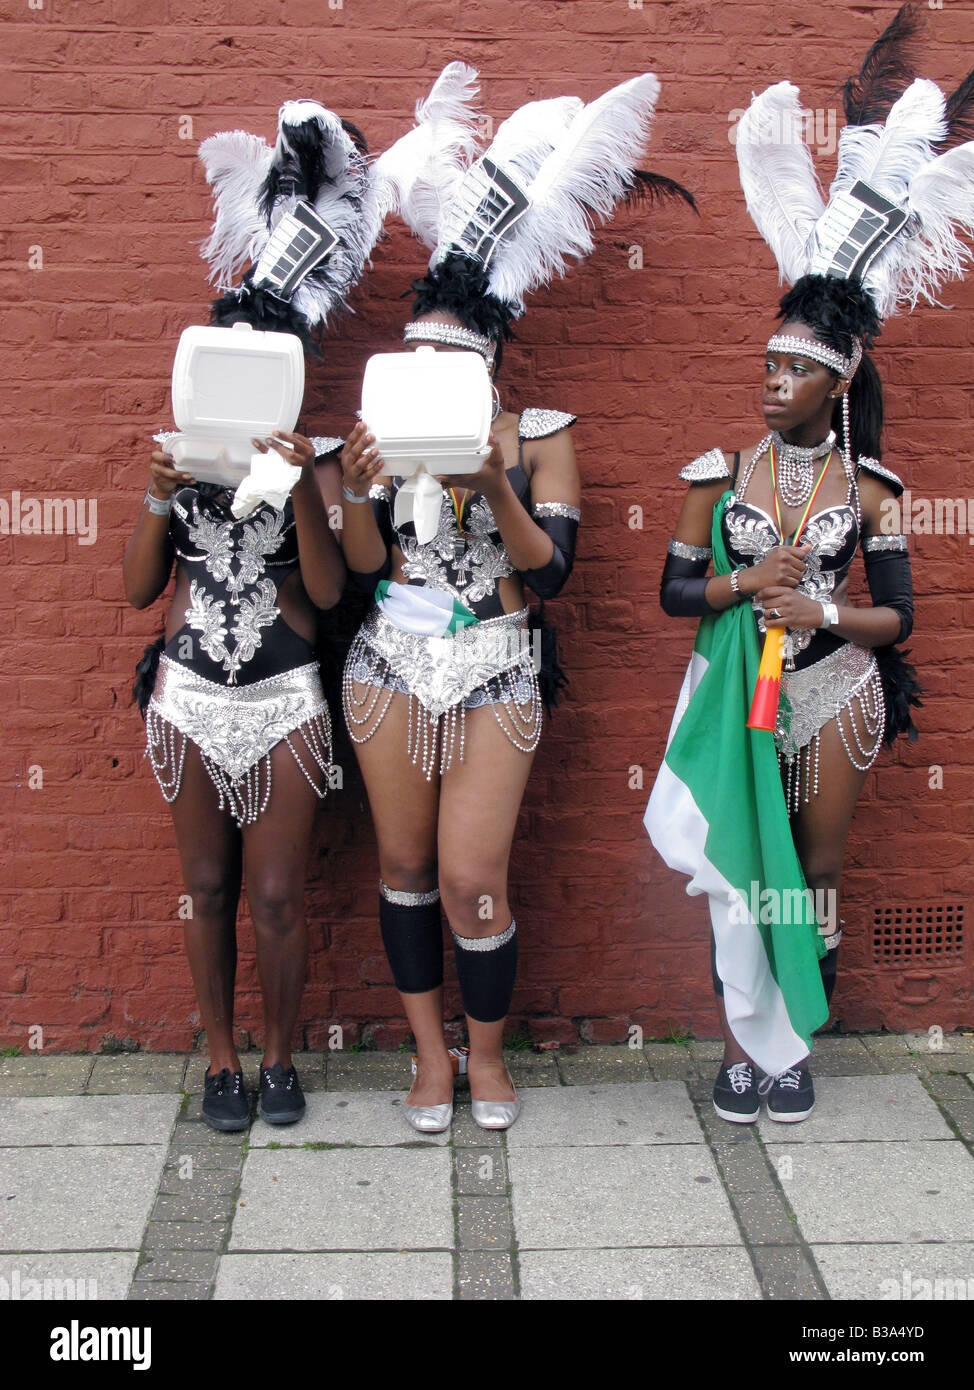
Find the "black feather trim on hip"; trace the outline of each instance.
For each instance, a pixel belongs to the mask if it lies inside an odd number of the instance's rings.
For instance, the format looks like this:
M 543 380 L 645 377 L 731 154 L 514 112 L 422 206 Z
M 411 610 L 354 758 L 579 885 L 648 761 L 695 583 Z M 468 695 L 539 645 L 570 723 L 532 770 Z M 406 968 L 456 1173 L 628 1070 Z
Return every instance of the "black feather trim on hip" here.
M 538 626 L 540 633 L 540 647 L 541 665 L 538 674 L 539 691 L 547 714 L 551 715 L 552 711 L 558 704 L 561 690 L 569 684 L 569 677 L 561 666 L 559 658 L 557 630 L 555 625 L 546 615 L 543 600 L 537 611 Z
M 911 706 L 922 707 L 923 702 L 919 697 L 923 692 L 918 680 L 915 668 L 905 660 L 909 654 L 909 649 L 900 650 L 897 646 L 886 646 L 875 649 L 886 705 L 886 717 L 883 740 L 887 745 L 891 745 L 899 734 L 906 734 L 909 742 L 917 741 L 918 733 L 911 716 Z
M 165 645 L 165 636 L 163 632 L 153 643 L 146 646 L 142 657 L 135 667 L 135 679 L 132 692 L 132 703 L 137 704 L 143 720 L 145 720 L 147 708 L 154 689 L 160 657 Z

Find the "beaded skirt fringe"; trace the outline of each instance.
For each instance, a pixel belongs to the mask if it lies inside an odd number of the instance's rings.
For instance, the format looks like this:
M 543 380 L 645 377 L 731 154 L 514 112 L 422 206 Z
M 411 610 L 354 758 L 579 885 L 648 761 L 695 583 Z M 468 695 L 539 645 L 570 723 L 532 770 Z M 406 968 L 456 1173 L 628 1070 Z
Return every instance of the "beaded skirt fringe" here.
M 350 648 L 343 675 L 343 706 L 349 737 L 359 745 L 371 739 L 382 722 L 397 691 L 408 695 L 406 754 L 415 765 L 421 765 L 428 781 L 438 767 L 440 776 L 452 766 L 454 756 L 464 761 L 466 709 L 489 705 L 502 732 L 519 752 L 533 752 L 539 742 L 543 719 L 541 698 L 534 664 L 529 654 L 514 667 L 497 672 L 443 711 L 431 711 L 384 656 L 371 646 L 363 633 L 359 631 Z M 366 692 L 357 699 L 354 684 L 366 685 Z
M 779 726 L 775 734 L 789 815 L 793 815 L 818 792 L 820 767 L 820 729 L 833 719 L 851 765 L 861 772 L 868 771 L 877 757 L 882 743 L 886 715 L 883 688 L 874 652 L 848 644 L 811 666 L 783 677 L 782 688 L 788 712 L 779 714 Z
M 267 808 L 272 790 L 271 749 L 239 777 L 233 777 L 195 744 L 202 764 L 218 794 L 220 811 L 227 809 L 239 827 L 254 823 Z M 170 804 L 175 801 L 181 789 L 187 743 L 194 742 L 150 705 L 147 714 L 147 755 L 165 800 Z M 310 718 L 306 724 L 284 736 L 281 742 L 286 742 L 298 766 L 320 801 L 326 796 L 332 760 L 332 731 L 328 709 Z M 299 734 L 306 750 L 305 759 L 310 760 L 324 775 L 324 785 L 320 789 L 292 739 Z
M 182 785 L 187 743 L 193 743 L 218 794 L 220 811 L 227 809 L 239 826 L 253 823 L 267 808 L 271 793 L 273 748 L 285 741 L 303 775 L 320 800 L 326 795 L 332 764 L 332 728 L 316 662 L 246 686 L 224 687 L 162 655 L 155 687 L 146 712 L 147 754 L 165 800 L 175 802 Z M 323 776 L 323 788 L 312 774 L 315 767 Z

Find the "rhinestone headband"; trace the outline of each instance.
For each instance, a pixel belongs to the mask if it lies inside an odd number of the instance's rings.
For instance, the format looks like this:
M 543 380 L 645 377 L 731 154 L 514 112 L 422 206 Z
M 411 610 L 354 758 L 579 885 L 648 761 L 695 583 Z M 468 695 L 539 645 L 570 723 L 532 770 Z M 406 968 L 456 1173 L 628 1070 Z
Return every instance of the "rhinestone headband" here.
M 488 361 L 493 357 L 493 339 L 461 326 L 433 321 L 425 322 L 413 321 L 405 325 L 403 336 L 404 344 L 416 341 L 429 342 L 439 342 L 445 345 L 470 349 L 479 353 Z
M 851 357 L 847 358 L 836 349 L 817 340 L 801 338 L 785 335 L 772 335 L 767 346 L 768 353 L 778 351 L 797 354 L 818 362 L 837 373 L 844 379 L 852 379 L 861 362 L 863 351 L 861 340 L 853 337 L 853 351 Z

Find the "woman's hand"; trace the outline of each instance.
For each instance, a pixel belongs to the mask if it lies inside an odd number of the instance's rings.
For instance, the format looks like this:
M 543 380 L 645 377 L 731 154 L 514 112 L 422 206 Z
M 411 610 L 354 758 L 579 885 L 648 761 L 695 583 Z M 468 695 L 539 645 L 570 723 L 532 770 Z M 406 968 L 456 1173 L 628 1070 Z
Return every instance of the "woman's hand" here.
M 797 592 L 791 587 L 769 586 L 758 591 L 756 597 L 763 606 L 765 627 L 769 629 L 818 629 L 822 624 L 824 616 L 822 605 L 819 601 Z
M 384 461 L 375 447 L 375 436 L 369 433 L 367 425 L 360 421 L 355 426 L 347 438 L 340 457 L 344 486 L 359 497 L 367 495 L 374 479 L 384 468 Z
M 812 548 L 808 544 L 800 546 L 781 545 L 774 548 L 759 564 L 742 571 L 739 583 L 741 591 L 754 594 L 771 587 L 796 588 L 802 578 L 805 568 L 805 558 Z
M 306 470 L 314 463 L 315 456 L 314 447 L 309 439 L 298 433 L 275 430 L 272 435 L 263 440 L 254 437 L 251 442 L 259 452 L 266 453 L 272 448 L 282 456 L 287 462 Z M 293 447 L 289 448 L 289 442 Z
M 491 447 L 490 453 L 483 461 L 477 472 L 457 475 L 435 475 L 440 483 L 447 487 L 477 491 L 489 500 L 503 488 L 506 478 L 506 462 L 501 446 L 494 436 L 490 433 L 488 441 Z
M 176 470 L 172 456 L 157 448 L 151 455 L 150 468 L 151 477 L 149 489 L 156 498 L 163 499 L 170 499 L 180 487 L 187 484 L 192 484 L 196 481 L 190 474 Z

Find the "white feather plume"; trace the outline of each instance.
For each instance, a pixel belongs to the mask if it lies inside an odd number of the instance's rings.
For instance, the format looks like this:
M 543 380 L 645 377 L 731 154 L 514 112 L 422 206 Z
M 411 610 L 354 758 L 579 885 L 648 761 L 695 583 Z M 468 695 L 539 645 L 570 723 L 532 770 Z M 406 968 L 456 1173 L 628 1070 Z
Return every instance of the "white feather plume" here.
M 199 149 L 199 157 L 204 167 L 207 182 L 212 185 L 215 216 L 211 234 L 201 248 L 201 254 L 211 267 L 210 278 L 221 291 L 230 290 L 246 261 L 255 259 L 267 238 L 267 229 L 258 209 L 258 194 L 273 159 L 273 150 L 262 138 L 239 130 L 214 135 L 203 141 Z
M 232 289 L 246 261 L 256 262 L 280 220 L 297 202 L 297 196 L 279 197 L 268 220 L 260 208 L 262 186 L 272 167 L 289 159 L 293 152 L 287 132 L 300 124 L 314 123 L 327 178 L 322 182 L 313 206 L 341 240 L 331 255 L 302 282 L 292 298 L 293 306 L 314 325 L 325 321 L 358 280 L 382 226 L 378 195 L 368 164 L 342 126 L 339 117 L 314 101 L 287 101 L 279 108 L 277 141 L 272 148 L 260 137 L 237 131 L 216 135 L 203 142 L 199 152 L 208 180 L 214 187 L 215 223 L 210 237 L 201 249 L 221 290 Z
M 945 98 L 934 82 L 917 78 L 891 107 L 885 122 L 860 126 L 846 125 L 839 138 L 836 174 L 829 191 L 830 201 L 839 192 L 848 191 L 857 180 L 861 180 L 899 206 L 906 206 L 911 180 L 933 157 L 933 145 L 947 134 L 944 116 Z
M 963 237 L 974 237 L 974 142 L 966 142 L 930 161 L 911 181 L 907 206 L 911 218 L 902 232 L 885 248 L 865 277 L 865 286 L 873 293 L 881 318 L 895 312 L 899 308 L 913 309 L 921 297 L 936 305 L 938 292 L 946 281 L 963 277 L 971 262 L 971 252 Z M 873 270 L 878 266 L 881 275 L 874 279 Z
M 741 182 L 749 214 L 776 258 L 781 279 L 793 283 L 808 271 L 810 235 L 825 206 L 809 148 L 805 142 L 804 123 L 798 88 L 789 82 L 779 82 L 754 98 L 736 128 L 736 148 Z
M 591 232 L 593 217 L 605 222 L 630 185 L 633 173 L 646 148 L 660 85 L 654 74 L 644 74 L 619 85 L 579 110 L 541 165 L 527 192 L 530 205 L 510 236 L 499 245 L 490 265 L 490 291 L 498 298 L 521 310 L 525 294 L 567 271 L 567 256 L 584 257 L 594 248 Z
M 452 62 L 443 69 L 426 99 L 417 103 L 415 110 L 416 126 L 381 155 L 372 167 L 382 216 L 394 211 L 398 213 L 416 236 L 432 249 L 436 245 L 439 225 L 477 148 L 476 114 L 471 107 L 478 91 L 476 70 L 461 62 Z

